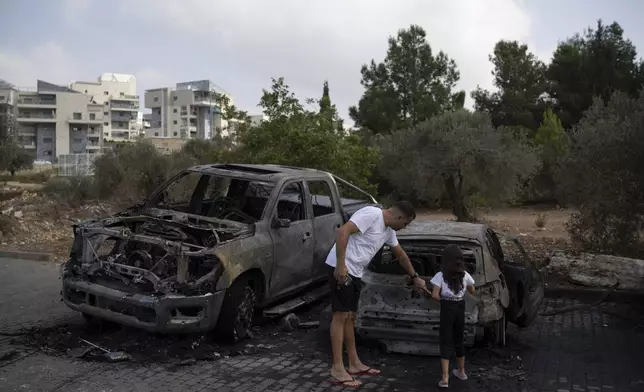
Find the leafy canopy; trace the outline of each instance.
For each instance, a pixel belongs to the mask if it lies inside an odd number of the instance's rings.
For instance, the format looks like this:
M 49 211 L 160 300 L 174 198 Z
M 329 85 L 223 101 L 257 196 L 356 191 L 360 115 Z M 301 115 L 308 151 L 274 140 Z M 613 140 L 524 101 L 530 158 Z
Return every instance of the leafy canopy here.
M 644 68 L 641 60 L 637 59 L 636 49 L 632 42 L 624 37 L 622 27 L 616 22 L 606 26 L 600 19 L 595 29 L 588 28 L 582 36 L 578 34 L 559 44 L 554 53 L 552 61 L 548 68 L 547 75 L 550 81 L 548 92 L 555 102 L 557 110 L 565 128 L 569 129 L 581 119 L 585 110 L 590 107 L 595 97 L 600 97 L 604 102 L 608 102 L 615 91 L 621 91 L 636 98 L 644 80 Z
M 456 64 L 442 51 L 435 55 L 426 39 L 426 31 L 418 25 L 411 25 L 410 29 L 401 29 L 395 37 L 389 37 L 387 54 L 383 62 L 377 63 L 373 59 L 369 65 L 363 65 L 361 71 L 362 77 L 361 82 L 365 91 L 357 106 L 348 110 L 357 127 L 365 127 L 376 133 L 387 133 L 394 129 L 406 128 L 423 121 L 443 112 L 463 107 L 465 96 L 464 92 L 453 93 L 452 91 L 460 77 Z
M 494 66 L 492 73 L 494 77 L 494 84 L 498 91 L 490 92 L 479 87 L 471 93 L 475 105 L 475 109 L 489 114 L 495 126 L 505 126 L 522 127 L 534 131 L 538 127 L 545 105 L 542 96 L 546 89 L 546 66 L 533 54 L 528 51 L 527 45 L 512 41 L 501 40 L 495 46 L 493 54 L 489 57 Z
M 343 129 L 341 120 L 334 105 L 331 104 L 328 92 L 328 84 L 325 84 L 322 97 L 319 101 L 320 110 L 316 111 L 304 107 L 298 98 L 290 91 L 283 78 L 273 79 L 271 89 L 264 91 L 259 105 L 269 119 L 239 135 L 239 149 L 236 154 L 236 159 L 243 162 L 264 164 L 268 163 L 290 165 L 327 170 L 366 189 L 373 190 L 369 185 L 372 170 L 376 165 L 378 157 L 377 149 L 362 145 L 357 135 L 349 134 Z
M 468 198 L 479 195 L 498 202 L 515 196 L 519 183 L 520 177 L 530 175 L 537 168 L 537 159 L 531 146 L 521 136 L 509 131 L 495 128 L 487 114 L 479 112 L 472 112 L 462 109 L 457 111 L 442 114 L 408 129 L 395 131 L 389 135 L 381 137 L 382 162 L 380 168 L 381 173 L 399 189 L 425 200 L 438 199 L 447 196 L 452 205 L 453 211 L 459 220 L 473 220 L 467 205 Z
M 639 233 L 644 223 L 644 206 L 642 202 L 644 193 L 644 109 L 644 95 L 640 95 L 639 99 L 632 98 L 626 93 L 617 92 L 612 95 L 607 103 L 600 99 L 595 100 L 571 134 L 571 146 L 561 163 L 560 172 L 560 181 L 566 185 L 568 199 L 579 208 L 579 213 L 574 215 L 570 222 L 569 229 L 573 239 L 588 249 L 624 255 L 633 255 L 638 249 L 641 256 L 642 245 Z

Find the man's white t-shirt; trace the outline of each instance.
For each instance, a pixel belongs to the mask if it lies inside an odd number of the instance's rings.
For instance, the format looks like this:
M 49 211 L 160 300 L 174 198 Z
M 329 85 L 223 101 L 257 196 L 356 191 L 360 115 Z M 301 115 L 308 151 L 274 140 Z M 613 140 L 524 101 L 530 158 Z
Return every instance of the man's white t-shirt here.
M 471 275 L 466 271 L 463 280 L 463 287 L 458 293 L 454 293 L 449 287 L 447 283 L 443 278 L 442 272 L 438 272 L 430 281 L 434 286 L 440 286 L 440 295 L 442 298 L 459 299 L 464 297 L 467 286 L 474 286 L 475 282 Z
M 362 278 L 364 269 L 380 249 L 385 243 L 393 247 L 398 245 L 398 241 L 394 230 L 389 227 L 385 226 L 382 209 L 376 207 L 368 206 L 362 208 L 353 214 L 350 220 L 356 225 L 360 232 L 352 234 L 349 238 L 345 254 L 345 262 L 349 275 L 358 278 Z M 327 257 L 326 264 L 333 267 L 337 266 L 336 249 L 335 243 Z

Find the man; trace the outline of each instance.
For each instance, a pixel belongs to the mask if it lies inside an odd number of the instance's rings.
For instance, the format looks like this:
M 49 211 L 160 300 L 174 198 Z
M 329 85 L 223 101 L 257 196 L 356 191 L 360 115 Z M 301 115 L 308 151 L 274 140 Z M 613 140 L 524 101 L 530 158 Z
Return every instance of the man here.
M 371 206 L 365 207 L 355 212 L 349 221 L 337 230 L 336 243 L 327 256 L 326 262 L 331 268 L 329 280 L 331 288 L 331 299 L 333 316 L 330 329 L 333 355 L 333 362 L 331 370 L 331 383 L 355 389 L 362 384 L 351 376 L 380 374 L 379 370 L 371 368 L 361 362 L 356 352 L 354 326 L 361 286 L 361 279 L 365 268 L 385 243 L 392 248 L 393 254 L 412 278 L 415 287 L 426 290 L 426 283 L 414 270 L 409 258 L 399 244 L 395 232 L 405 228 L 416 216 L 413 206 L 409 202 L 401 201 L 386 210 Z M 343 359 L 343 341 L 346 345 L 348 354 L 349 368 L 345 369 Z

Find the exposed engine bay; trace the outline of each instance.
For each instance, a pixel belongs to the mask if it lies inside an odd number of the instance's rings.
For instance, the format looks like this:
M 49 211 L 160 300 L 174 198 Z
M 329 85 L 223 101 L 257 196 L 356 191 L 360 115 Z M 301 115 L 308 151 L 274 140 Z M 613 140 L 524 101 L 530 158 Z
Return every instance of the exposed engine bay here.
M 129 293 L 200 295 L 214 292 L 216 284 L 223 271 L 223 267 L 215 254 L 217 246 L 253 233 L 253 225 L 231 221 L 197 217 L 186 214 L 157 210 L 148 210 L 145 215 L 133 215 L 125 214 L 111 218 L 87 222 L 74 228 L 75 237 L 70 260 L 67 264 L 65 273 L 84 278 L 91 282 Z

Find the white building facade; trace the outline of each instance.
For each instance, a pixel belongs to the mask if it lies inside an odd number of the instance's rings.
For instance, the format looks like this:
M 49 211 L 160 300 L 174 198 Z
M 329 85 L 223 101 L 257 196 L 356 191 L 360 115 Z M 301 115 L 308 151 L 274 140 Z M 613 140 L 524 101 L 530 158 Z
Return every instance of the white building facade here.
M 222 106 L 217 97 L 224 96 L 228 98 L 229 104 L 233 104 L 231 96 L 218 86 L 208 80 L 177 83 L 175 90 L 169 87 L 146 90 L 144 100 L 145 107 L 152 110 L 149 116 L 149 128 L 145 128 L 145 137 L 160 138 L 202 139 L 207 140 L 212 139 L 216 132 L 220 130 L 225 133 L 227 129 L 227 122 L 222 117 Z
M 36 89 L 16 89 L 13 97 L 16 128 L 15 133 L 23 147 L 34 152 L 34 158 L 38 160 L 54 161 L 58 155 L 75 154 L 95 153 L 101 150 L 103 142 L 103 109 L 102 105 L 93 100 L 91 96 L 80 93 L 67 87 L 53 84 L 38 80 Z M 4 94 L 1 89 L 0 96 Z
M 137 141 L 141 129 L 140 120 L 140 98 L 136 93 L 136 79 L 133 75 L 114 73 L 105 73 L 97 78 L 97 82 L 75 82 L 71 84 L 71 89 L 90 96 L 96 102 L 103 106 L 103 138 L 110 141 Z

